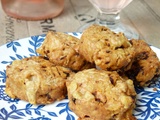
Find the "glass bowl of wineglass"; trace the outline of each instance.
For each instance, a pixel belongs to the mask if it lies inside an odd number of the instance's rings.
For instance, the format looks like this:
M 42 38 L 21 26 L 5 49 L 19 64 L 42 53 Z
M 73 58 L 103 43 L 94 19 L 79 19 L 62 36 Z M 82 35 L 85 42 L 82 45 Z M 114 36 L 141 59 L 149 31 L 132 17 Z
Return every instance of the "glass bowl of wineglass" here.
M 97 17 L 93 23 L 89 23 L 84 25 L 79 28 L 78 27 L 78 32 L 81 32 L 92 24 L 96 24 L 108 27 L 110 29 L 116 33 L 121 32 L 123 32 L 128 39 L 138 39 L 139 37 L 139 35 L 137 31 L 132 27 L 125 24 L 120 21 L 120 14 L 121 10 L 125 8 L 128 4 L 132 2 L 132 0 L 89 0 L 91 4 L 95 7 L 98 12 L 98 13 Z

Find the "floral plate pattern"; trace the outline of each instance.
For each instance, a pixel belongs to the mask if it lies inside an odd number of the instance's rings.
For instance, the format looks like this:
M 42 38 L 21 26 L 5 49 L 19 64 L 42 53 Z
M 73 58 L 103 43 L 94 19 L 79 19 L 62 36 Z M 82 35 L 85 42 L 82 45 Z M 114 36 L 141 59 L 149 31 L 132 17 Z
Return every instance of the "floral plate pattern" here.
M 77 120 L 77 116 L 69 109 L 68 104 L 68 100 L 67 98 L 61 101 L 59 101 L 49 105 L 33 105 L 27 102 L 17 99 L 12 99 L 5 94 L 6 71 L 6 66 L 12 63 L 12 61 L 18 59 L 22 59 L 31 56 L 38 56 L 37 52 L 36 54 L 36 49 L 41 46 L 42 42 L 44 41 L 45 35 L 40 35 L 38 36 L 34 36 L 22 39 L 8 43 L 0 47 L 0 100 L 0 120 L 10 120 L 17 119 L 38 120 Z M 150 86 L 142 88 L 136 88 L 137 96 L 136 108 L 134 110 L 133 114 L 137 119 L 138 120 L 160 120 L 160 78 L 158 78 L 155 82 L 151 83 Z M 156 52 L 158 57 L 160 58 L 160 49 L 157 48 L 153 46 L 150 47 Z M 82 35 L 79 33 L 67 33 L 69 34 L 79 38 Z

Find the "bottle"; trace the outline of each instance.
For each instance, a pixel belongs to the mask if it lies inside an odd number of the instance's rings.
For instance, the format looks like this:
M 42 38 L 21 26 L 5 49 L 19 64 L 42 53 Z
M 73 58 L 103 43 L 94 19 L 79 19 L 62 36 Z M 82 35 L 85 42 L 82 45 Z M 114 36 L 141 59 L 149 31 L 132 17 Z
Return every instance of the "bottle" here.
M 39 20 L 51 18 L 58 16 L 63 10 L 64 8 L 64 0 L 1 0 L 2 7 L 6 14 L 7 14 L 12 17 L 25 20 Z

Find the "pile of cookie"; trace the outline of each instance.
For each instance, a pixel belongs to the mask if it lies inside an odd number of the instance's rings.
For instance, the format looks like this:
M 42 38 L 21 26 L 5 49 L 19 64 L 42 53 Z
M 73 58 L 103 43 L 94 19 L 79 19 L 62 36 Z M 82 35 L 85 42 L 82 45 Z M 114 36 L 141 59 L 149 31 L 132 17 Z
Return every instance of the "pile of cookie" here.
M 32 104 L 47 104 L 52 103 L 57 100 L 63 100 L 67 94 L 68 96 L 70 109 L 79 117 L 79 120 L 133 120 L 137 119 L 131 114 L 135 106 L 136 98 L 135 86 L 146 86 L 156 77 L 160 74 L 160 63 L 156 54 L 144 40 L 128 40 L 123 33 L 115 33 L 106 27 L 97 25 L 92 25 L 83 32 L 81 38 L 79 39 L 73 36 L 63 33 L 49 31 L 41 47 L 36 50 L 41 56 L 34 56 L 20 60 L 15 60 L 12 64 L 7 66 L 6 72 L 7 76 L 6 83 L 6 93 L 13 98 L 18 98 L 29 102 Z

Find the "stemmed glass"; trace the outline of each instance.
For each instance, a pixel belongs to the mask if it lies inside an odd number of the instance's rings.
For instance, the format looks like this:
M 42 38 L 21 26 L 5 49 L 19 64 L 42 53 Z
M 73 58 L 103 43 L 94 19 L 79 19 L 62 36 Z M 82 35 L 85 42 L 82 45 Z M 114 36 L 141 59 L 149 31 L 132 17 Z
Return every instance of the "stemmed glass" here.
M 113 31 L 117 33 L 119 32 L 123 32 L 128 39 L 138 39 L 139 37 L 139 35 L 135 29 L 131 27 L 120 22 L 120 11 L 124 8 L 130 3 L 133 1 L 131 0 L 89 0 L 93 6 L 97 9 L 98 13 L 96 20 L 92 23 L 86 24 L 82 26 L 77 30 L 80 32 L 81 32 L 92 24 L 97 24 L 108 27 L 109 28 Z

